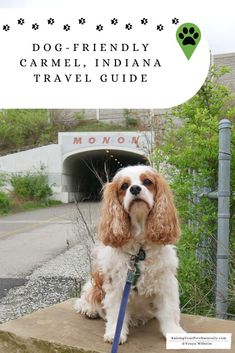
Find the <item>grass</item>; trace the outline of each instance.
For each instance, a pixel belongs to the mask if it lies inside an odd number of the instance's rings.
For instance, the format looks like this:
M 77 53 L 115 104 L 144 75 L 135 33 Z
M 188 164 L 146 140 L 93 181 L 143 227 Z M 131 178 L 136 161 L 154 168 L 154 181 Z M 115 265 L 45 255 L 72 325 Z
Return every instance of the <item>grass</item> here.
M 61 204 L 61 201 L 55 200 L 49 200 L 45 202 L 40 201 L 36 202 L 32 201 L 26 201 L 24 202 L 16 208 L 15 207 L 15 212 L 23 211 L 27 211 L 42 208 L 46 208 L 56 206 Z
M 79 122 L 79 126 L 78 126 L 74 129 L 72 129 L 72 131 L 85 132 L 96 131 L 94 132 L 101 131 L 131 131 L 135 130 L 135 127 L 133 126 L 126 127 L 128 126 L 112 123 L 107 123 L 95 120 L 82 120 Z
M 22 200 L 16 199 L 18 200 L 11 200 L 11 206 L 9 211 L 7 212 L 1 213 L 0 211 L 0 217 L 1 217 L 17 213 L 21 212 L 28 211 L 56 206 L 61 204 L 61 201 L 55 200 L 39 201 L 30 201 Z

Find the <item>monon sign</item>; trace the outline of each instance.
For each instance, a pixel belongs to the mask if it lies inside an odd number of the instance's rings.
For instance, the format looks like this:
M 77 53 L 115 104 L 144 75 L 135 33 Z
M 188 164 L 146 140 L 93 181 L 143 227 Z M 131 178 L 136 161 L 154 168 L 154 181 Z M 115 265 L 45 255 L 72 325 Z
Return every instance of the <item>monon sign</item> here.
M 136 153 L 143 154 L 149 144 L 150 136 L 147 132 L 82 132 L 84 133 L 76 132 L 64 132 L 59 134 L 58 142 L 62 147 L 62 153 L 65 154 L 77 150 L 97 149 L 108 148 L 128 149 L 132 150 Z

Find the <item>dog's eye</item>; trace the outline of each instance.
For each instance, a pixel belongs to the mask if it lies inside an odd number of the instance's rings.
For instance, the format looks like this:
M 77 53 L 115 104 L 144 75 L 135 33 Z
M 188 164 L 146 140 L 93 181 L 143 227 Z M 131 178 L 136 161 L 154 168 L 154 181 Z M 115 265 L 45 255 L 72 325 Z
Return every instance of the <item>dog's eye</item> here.
M 148 186 L 152 184 L 152 181 L 151 180 L 146 178 L 146 179 L 143 180 L 143 185 Z
M 128 183 L 123 183 L 121 186 L 121 190 L 125 191 L 126 190 L 127 190 L 129 186 Z

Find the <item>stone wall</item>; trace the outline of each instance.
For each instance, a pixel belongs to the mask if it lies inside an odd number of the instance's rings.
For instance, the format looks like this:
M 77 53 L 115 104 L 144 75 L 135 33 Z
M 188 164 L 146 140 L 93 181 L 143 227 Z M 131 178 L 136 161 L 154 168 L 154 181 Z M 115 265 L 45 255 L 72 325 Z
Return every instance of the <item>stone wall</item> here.
M 235 53 L 230 53 L 226 54 L 220 54 L 214 55 L 213 59 L 213 63 L 218 67 L 225 66 L 229 67 L 231 71 L 230 73 L 224 75 L 220 80 L 221 83 L 227 86 L 235 92 Z

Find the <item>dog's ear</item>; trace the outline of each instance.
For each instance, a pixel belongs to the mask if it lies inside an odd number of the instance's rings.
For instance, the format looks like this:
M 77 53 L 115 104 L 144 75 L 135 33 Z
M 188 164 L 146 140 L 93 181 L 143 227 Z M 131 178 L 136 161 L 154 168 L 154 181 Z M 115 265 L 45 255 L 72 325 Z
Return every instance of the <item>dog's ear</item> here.
M 155 181 L 156 192 L 154 205 L 148 217 L 147 234 L 148 239 L 154 242 L 161 244 L 173 244 L 178 240 L 180 235 L 180 231 L 179 222 L 176 209 L 174 205 L 172 193 L 166 181 L 160 174 L 157 173 L 154 175 Z
M 98 232 L 100 240 L 102 241 L 104 245 L 108 245 L 114 247 L 120 247 L 127 243 L 131 237 L 130 228 L 130 222 L 128 214 L 120 203 L 118 197 L 117 183 L 118 182 L 114 181 L 110 183 L 107 183 L 104 188 L 102 208 L 101 213 L 101 218 Z

